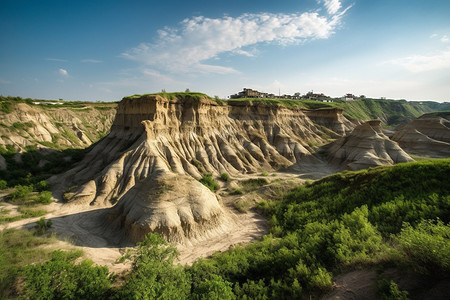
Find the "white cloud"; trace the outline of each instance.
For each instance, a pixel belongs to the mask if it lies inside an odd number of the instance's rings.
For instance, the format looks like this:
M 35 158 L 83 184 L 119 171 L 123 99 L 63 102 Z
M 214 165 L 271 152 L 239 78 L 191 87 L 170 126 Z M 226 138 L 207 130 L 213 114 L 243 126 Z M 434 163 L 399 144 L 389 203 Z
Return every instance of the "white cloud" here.
M 11 84 L 11 81 L 3 79 L 4 78 L 0 78 L 0 84 Z
M 448 43 L 450 41 L 448 36 L 446 35 L 442 35 L 439 39 L 440 41 L 444 43 Z M 435 33 L 431 35 L 430 36 L 431 39 L 438 38 L 439 36 L 440 35 Z
M 144 75 L 152 77 L 157 80 L 159 81 L 166 82 L 172 82 L 174 81 L 171 77 L 164 75 L 157 71 L 152 69 L 143 69 L 142 72 Z
M 335 14 L 341 9 L 342 5 L 340 1 L 341 0 L 324 0 L 324 5 L 327 10 L 328 13 L 331 14 Z
M 450 68 L 450 51 L 443 51 L 433 55 L 425 56 L 427 55 L 414 55 L 403 58 L 392 60 L 388 62 L 392 64 L 399 65 L 414 73 L 444 69 Z
M 143 43 L 123 53 L 123 57 L 168 71 L 177 72 L 182 71 L 226 74 L 238 72 L 232 68 L 208 64 L 207 60 L 213 59 L 224 53 L 231 53 L 252 56 L 251 52 L 244 50 L 245 47 L 262 43 L 270 43 L 283 45 L 298 44 L 307 40 L 320 39 L 325 39 L 332 35 L 341 22 L 343 16 L 349 8 L 338 13 L 341 6 L 339 1 L 327 0 L 324 5 L 331 15 L 323 16 L 316 12 L 311 12 L 288 14 L 274 14 L 270 13 L 250 14 L 245 14 L 235 18 L 227 16 L 222 18 L 214 19 L 201 16 L 186 19 L 180 23 L 177 28 L 165 28 L 158 31 L 158 39 L 153 43 Z
M 101 60 L 91 59 L 85 59 L 81 60 L 81 62 L 86 63 L 102 63 L 102 62 Z
M 68 71 L 64 69 L 60 68 L 58 71 L 60 75 L 65 76 L 65 77 L 69 76 Z

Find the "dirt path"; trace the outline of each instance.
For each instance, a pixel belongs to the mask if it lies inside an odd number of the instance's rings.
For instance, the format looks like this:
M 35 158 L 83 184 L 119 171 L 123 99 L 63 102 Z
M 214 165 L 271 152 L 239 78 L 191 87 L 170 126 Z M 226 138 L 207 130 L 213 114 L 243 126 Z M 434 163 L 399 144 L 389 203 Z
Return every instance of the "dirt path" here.
M 126 251 L 128 245 L 118 244 L 102 234 L 104 231 L 101 222 L 97 222 L 105 212 L 105 209 L 101 209 L 89 207 L 64 205 L 59 203 L 53 203 L 46 207 L 48 212 L 44 217 L 53 222 L 51 232 L 55 233 L 60 241 L 58 243 L 48 246 L 53 249 L 82 249 L 86 258 L 93 260 L 96 264 L 107 266 L 111 272 L 119 273 L 129 268 L 131 263 L 117 263 L 117 261 Z M 206 257 L 212 254 L 216 251 L 224 251 L 237 244 L 248 243 L 258 239 L 267 232 L 267 228 L 265 219 L 252 210 L 245 214 L 240 214 L 232 211 L 232 209 L 225 207 L 226 213 L 230 215 L 235 222 L 235 226 L 228 232 L 210 239 L 203 241 L 191 246 L 176 245 L 180 253 L 179 263 L 183 264 L 191 264 L 200 257 Z M 31 229 L 41 217 L 36 217 L 0 225 L 0 230 L 11 228 L 26 228 Z M 9 204 L 6 206 L 8 210 L 15 211 L 16 206 Z

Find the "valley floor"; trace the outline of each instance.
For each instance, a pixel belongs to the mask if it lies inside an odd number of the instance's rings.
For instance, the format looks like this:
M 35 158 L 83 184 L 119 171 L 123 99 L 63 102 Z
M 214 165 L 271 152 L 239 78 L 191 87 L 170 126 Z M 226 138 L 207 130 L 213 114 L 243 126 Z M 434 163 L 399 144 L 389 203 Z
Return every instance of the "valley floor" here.
M 107 266 L 111 272 L 120 273 L 130 268 L 130 262 L 121 263 L 117 262 L 133 244 L 120 242 L 120 232 L 116 232 L 105 234 L 105 227 L 102 220 L 106 210 L 101 208 L 78 205 L 71 205 L 59 203 L 53 203 L 46 206 L 47 212 L 44 216 L 25 219 L 0 225 L 0 230 L 12 228 L 33 228 L 41 217 L 52 221 L 51 232 L 55 234 L 58 239 L 58 243 L 45 246 L 54 249 L 61 249 L 82 250 L 87 258 L 93 260 L 95 264 Z M 265 186 L 262 190 L 246 193 L 242 195 L 231 195 L 230 188 L 235 182 L 253 178 L 258 178 L 262 176 L 247 176 L 243 175 L 222 186 L 218 193 L 225 211 L 235 225 L 228 231 L 210 238 L 203 240 L 191 245 L 177 245 L 180 254 L 178 261 L 181 265 L 191 264 L 199 258 L 207 257 L 218 251 L 223 252 L 238 244 L 246 244 L 259 239 L 268 232 L 267 220 L 255 210 L 250 208 L 253 204 L 265 197 L 273 197 L 273 194 L 287 192 L 293 184 L 303 183 L 303 177 L 316 177 L 321 175 L 317 173 L 313 176 L 310 174 L 286 173 L 278 172 L 266 177 L 269 182 L 274 182 L 274 185 Z M 238 211 L 235 204 L 240 201 L 248 203 L 249 209 Z M 13 214 L 16 210 L 15 205 L 9 203 L 7 209 Z

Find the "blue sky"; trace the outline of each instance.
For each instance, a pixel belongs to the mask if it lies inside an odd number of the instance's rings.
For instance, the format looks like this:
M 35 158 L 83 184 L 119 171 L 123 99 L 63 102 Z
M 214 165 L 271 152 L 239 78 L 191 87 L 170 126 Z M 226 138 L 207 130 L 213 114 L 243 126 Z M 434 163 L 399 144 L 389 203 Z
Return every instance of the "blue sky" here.
M 450 0 L 363 0 L 215 1 L 119 1 L 113 0 L 93 1 L 0 0 L 0 94 L 45 99 L 105 101 L 118 100 L 127 95 L 165 91 L 183 91 L 187 88 L 214 96 L 226 97 L 246 87 L 277 94 L 305 93 L 312 90 L 336 97 L 349 93 L 396 99 L 450 101 Z

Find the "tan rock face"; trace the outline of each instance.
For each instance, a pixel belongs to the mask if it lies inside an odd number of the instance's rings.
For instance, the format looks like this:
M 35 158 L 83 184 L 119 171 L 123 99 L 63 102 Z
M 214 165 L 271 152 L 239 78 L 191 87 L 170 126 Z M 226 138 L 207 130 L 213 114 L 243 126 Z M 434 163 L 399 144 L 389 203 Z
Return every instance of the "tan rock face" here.
M 2 125 L 0 128 L 0 146 L 12 145 L 17 151 L 31 145 L 39 145 L 42 147 L 48 143 L 56 144 L 60 147 L 65 148 L 85 148 L 98 140 L 100 131 L 106 133 L 109 131 L 115 115 L 115 110 L 114 105 L 100 110 L 94 109 L 95 105 L 78 108 L 62 107 L 56 107 L 49 105 L 31 105 L 24 103 L 16 103 L 12 112 L 8 113 L 0 112 L 0 117 Z
M 377 120 L 372 120 L 358 126 L 347 136 L 339 139 L 323 148 L 328 152 L 328 161 L 342 169 L 357 170 L 380 165 L 391 165 L 403 162 L 414 161 L 405 151 L 404 152 L 396 142 L 390 140 L 387 136 L 383 134 L 381 126 L 381 121 Z
M 392 138 L 394 141 L 398 142 L 401 147 L 407 151 L 413 154 L 424 156 L 443 158 L 450 157 L 450 113 L 447 114 L 443 113 L 439 115 L 432 114 L 423 116 L 406 124 L 399 126 L 396 130 Z
M 149 231 L 161 232 L 170 240 L 182 243 L 188 243 L 205 238 L 227 228 L 229 224 L 215 194 L 197 181 L 206 172 L 217 176 L 221 173 L 242 174 L 284 168 L 300 162 L 314 151 L 311 144 L 323 144 L 322 131 L 299 109 L 288 109 L 282 106 L 248 102 L 235 102 L 222 106 L 206 98 L 195 100 L 190 98 L 170 100 L 154 95 L 137 98 L 126 98 L 119 103 L 116 116 L 110 134 L 98 143 L 77 167 L 62 175 L 52 178 L 53 186 L 57 186 L 60 194 L 72 186 L 78 186 L 71 200 L 72 204 L 88 204 L 103 207 L 113 207 L 109 222 L 115 224 L 124 229 L 131 240 L 138 241 Z M 335 120 L 336 127 L 347 129 L 348 125 L 339 126 Z
M 356 125 L 344 117 L 343 113 L 343 109 L 339 108 L 321 108 L 323 109 L 309 110 L 304 110 L 305 114 L 314 122 L 321 125 L 334 132 L 341 136 L 345 135 L 352 131 L 355 126 Z

